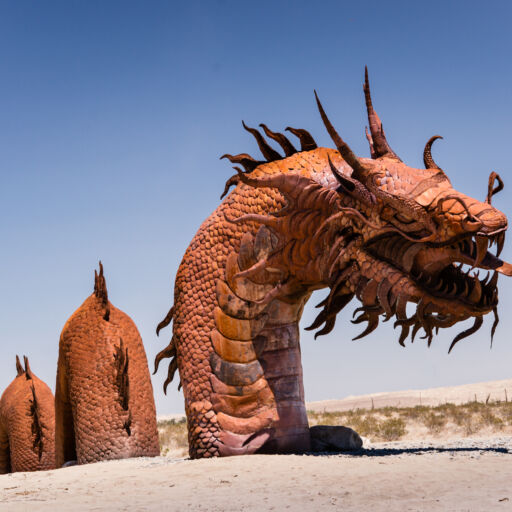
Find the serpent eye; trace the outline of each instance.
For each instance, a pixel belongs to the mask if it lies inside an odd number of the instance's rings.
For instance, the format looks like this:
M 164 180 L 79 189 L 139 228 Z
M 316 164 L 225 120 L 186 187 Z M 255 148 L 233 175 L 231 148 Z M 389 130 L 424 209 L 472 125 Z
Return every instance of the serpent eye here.
M 397 212 L 394 216 L 394 219 L 401 223 L 406 225 L 415 222 L 415 219 L 410 218 L 405 215 L 398 213 Z

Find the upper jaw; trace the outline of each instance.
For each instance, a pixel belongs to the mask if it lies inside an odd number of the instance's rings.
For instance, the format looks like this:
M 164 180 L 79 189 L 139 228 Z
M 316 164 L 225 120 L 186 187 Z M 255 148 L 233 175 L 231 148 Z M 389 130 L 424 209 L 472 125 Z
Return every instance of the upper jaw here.
M 474 314 L 483 314 L 493 309 L 497 303 L 497 272 L 512 277 L 512 265 L 501 260 L 498 256 L 503 246 L 505 234 L 501 231 L 488 235 L 476 235 L 468 236 L 440 244 L 415 243 L 406 240 L 397 235 L 382 237 L 376 237 L 366 242 L 365 248 L 371 255 L 387 262 L 404 272 L 422 290 L 428 293 L 433 302 L 449 300 L 458 302 Z M 494 271 L 492 276 L 479 280 L 478 269 Z M 497 256 L 488 250 L 497 245 Z M 467 265 L 467 270 L 463 270 L 463 265 Z

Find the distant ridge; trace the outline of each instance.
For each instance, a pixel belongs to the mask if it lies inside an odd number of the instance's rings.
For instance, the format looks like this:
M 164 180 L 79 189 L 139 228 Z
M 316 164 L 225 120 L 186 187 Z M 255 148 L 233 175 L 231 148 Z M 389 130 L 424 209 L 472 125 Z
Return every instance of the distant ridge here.
M 483 403 L 487 400 L 512 401 L 512 379 L 501 380 L 445 387 L 441 387 L 418 390 L 412 390 L 378 393 L 356 396 L 349 396 L 343 399 L 336 399 L 311 402 L 307 403 L 307 410 L 318 412 L 344 411 L 354 409 L 364 409 L 379 408 L 388 406 L 397 407 L 413 407 L 417 405 L 435 406 L 448 402 L 456 404 L 461 404 L 476 400 Z

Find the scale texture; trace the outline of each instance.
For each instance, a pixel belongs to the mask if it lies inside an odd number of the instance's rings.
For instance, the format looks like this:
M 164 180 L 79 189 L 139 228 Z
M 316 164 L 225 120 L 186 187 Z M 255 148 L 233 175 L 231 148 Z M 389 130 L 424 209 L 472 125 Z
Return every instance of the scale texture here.
M 484 314 L 494 312 L 493 334 L 498 322 L 498 272 L 510 276 L 512 267 L 498 258 L 504 243 L 507 218 L 490 204 L 493 195 L 504 187 L 497 173 L 490 173 L 486 200 L 480 201 L 454 190 L 446 173 L 432 160 L 431 145 L 439 136 L 431 137 L 424 149 L 425 170 L 408 167 L 389 146 L 371 100 L 367 73 L 364 88 L 370 131 L 366 130 L 372 158 L 358 158 L 334 129 L 317 98 L 320 114 L 337 149 L 319 148 L 307 130 L 286 128 L 300 140 L 300 151 L 286 136 L 260 124 L 265 135 L 279 145 L 284 155 L 272 148 L 259 130 L 243 125 L 256 139 L 264 159 L 256 160 L 247 154 L 223 156 L 241 167 L 227 182 L 223 197 L 234 184 L 235 188 L 201 226 L 184 255 L 175 280 L 174 304 L 156 332 L 173 322 L 173 335 L 170 344 L 155 357 L 155 372 L 162 358 L 171 358 L 164 391 L 178 369 L 187 413 L 190 454 L 192 458 L 258 453 L 300 453 L 312 448 L 304 400 L 298 326 L 304 306 L 314 289 L 329 288 L 329 295 L 319 304 L 320 312 L 309 329 L 318 329 L 317 336 L 332 331 L 338 314 L 355 296 L 361 303 L 352 322 L 368 324 L 358 338 L 373 332 L 380 320 L 394 317 L 401 345 L 422 330 L 429 346 L 437 330 L 473 318 L 473 326 L 457 335 L 451 347 L 480 328 Z M 491 271 L 482 280 L 472 268 Z M 407 316 L 407 303 L 415 304 L 415 314 Z M 487 250 L 496 244 L 497 255 Z
M 66 322 L 60 338 L 56 390 L 56 460 L 58 467 L 69 461 L 76 461 L 80 464 L 105 460 L 131 457 L 159 455 L 159 447 L 153 391 L 143 345 L 139 332 L 130 317 L 109 302 L 102 266 L 100 262 L 100 274 L 96 275 L 94 292 Z
M 18 357 L 16 357 L 17 376 L 4 392 L 0 400 L 0 473 L 27 471 L 47 470 L 55 468 L 55 444 L 54 440 L 55 428 L 54 397 L 49 387 L 31 371 L 27 357 L 24 358 L 25 368 L 21 365 Z

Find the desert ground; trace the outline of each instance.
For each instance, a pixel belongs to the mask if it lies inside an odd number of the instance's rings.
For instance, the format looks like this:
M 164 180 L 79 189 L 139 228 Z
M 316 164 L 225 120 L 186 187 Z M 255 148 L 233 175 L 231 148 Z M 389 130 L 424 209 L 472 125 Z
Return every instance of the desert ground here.
M 512 510 L 512 424 L 510 420 L 512 380 L 424 390 L 416 391 L 372 395 L 308 404 L 313 420 L 357 418 L 361 425 L 375 424 L 367 421 L 373 411 L 382 424 L 391 419 L 405 421 L 405 430 L 398 434 L 393 429 L 390 434 L 400 437 L 399 441 L 381 441 L 383 434 L 369 430 L 362 449 L 356 452 L 277 456 L 261 455 L 194 461 L 176 455 L 178 449 L 167 450 L 167 456 L 112 461 L 34 473 L 17 473 L 0 476 L 0 511 L 95 510 L 159 511 L 164 510 L 217 511 L 323 510 L 370 511 L 475 511 Z M 455 420 L 460 417 L 465 421 L 471 416 L 471 435 Z M 447 416 L 443 421 L 425 422 L 423 418 L 442 418 L 443 413 Z M 463 405 L 459 408 L 447 407 L 446 402 Z

